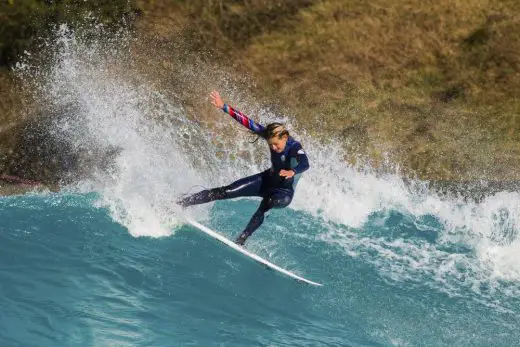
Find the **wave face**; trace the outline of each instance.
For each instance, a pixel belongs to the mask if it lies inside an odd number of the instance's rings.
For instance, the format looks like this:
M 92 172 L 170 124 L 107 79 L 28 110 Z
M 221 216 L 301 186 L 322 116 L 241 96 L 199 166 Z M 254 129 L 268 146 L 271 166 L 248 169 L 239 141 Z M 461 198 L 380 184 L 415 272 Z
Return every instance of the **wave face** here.
M 311 346 L 450 345 L 465 346 L 516 345 L 520 339 L 517 327 L 520 322 L 520 259 L 519 250 L 520 194 L 501 191 L 475 202 L 440 196 L 428 189 L 426 182 L 405 182 L 397 175 L 372 173 L 370 169 L 356 170 L 343 162 L 344 152 L 299 130 L 293 133 L 304 143 L 312 168 L 302 176 L 291 208 L 273 211 L 247 244 L 249 249 L 290 270 L 326 285 L 322 288 L 309 287 L 270 272 L 181 222 L 185 213 L 233 239 L 240 232 L 259 204 L 255 199 L 222 201 L 180 212 L 173 201 L 197 185 L 218 186 L 268 167 L 268 150 L 262 143 L 251 144 L 247 134 L 236 131 L 232 146 L 221 135 L 238 126 L 223 115 L 222 122 L 211 129 L 188 118 L 184 109 L 171 95 L 166 96 L 127 66 L 128 38 L 94 39 L 97 33 L 87 35 L 88 41 L 62 26 L 46 63 L 27 62 L 18 66 L 20 76 L 32 86 L 35 98 L 54 110 L 68 110 L 52 125 L 50 134 L 87 157 L 112 152 L 110 165 L 92 166 L 59 194 L 34 194 L 0 198 L 0 345 L 54 346 L 219 345 Z M 256 120 L 262 122 L 280 120 L 268 112 L 260 112 Z M 297 130 L 295 120 L 285 119 Z
M 301 210 L 274 211 L 249 242 L 248 248 L 289 269 L 325 284 L 320 288 L 304 285 L 265 269 L 188 226 L 177 227 L 173 235 L 165 237 L 135 237 L 113 218 L 109 209 L 97 207 L 98 194 L 59 194 L 10 197 L 0 199 L 0 305 L 0 341 L 5 345 L 72 346 L 201 345 L 208 346 L 281 345 L 344 346 L 415 345 L 515 345 L 519 337 L 517 327 L 520 322 L 518 295 L 519 282 L 501 261 L 493 266 L 479 257 L 479 247 L 463 241 L 445 241 L 447 231 L 434 215 L 413 216 L 394 209 L 372 213 L 361 228 L 327 222 Z M 206 224 L 233 238 L 257 206 L 254 200 L 216 202 L 206 216 Z M 494 249 L 495 254 L 505 256 L 508 246 Z

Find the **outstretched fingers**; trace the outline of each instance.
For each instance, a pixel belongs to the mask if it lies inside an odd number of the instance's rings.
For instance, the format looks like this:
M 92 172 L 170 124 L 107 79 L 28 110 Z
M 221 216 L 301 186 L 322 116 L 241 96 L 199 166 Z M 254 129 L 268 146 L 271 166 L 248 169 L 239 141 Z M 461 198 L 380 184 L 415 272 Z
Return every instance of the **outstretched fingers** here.
M 210 95 L 212 104 L 218 108 L 223 108 L 224 104 L 223 100 L 218 91 L 214 90 L 210 93 Z

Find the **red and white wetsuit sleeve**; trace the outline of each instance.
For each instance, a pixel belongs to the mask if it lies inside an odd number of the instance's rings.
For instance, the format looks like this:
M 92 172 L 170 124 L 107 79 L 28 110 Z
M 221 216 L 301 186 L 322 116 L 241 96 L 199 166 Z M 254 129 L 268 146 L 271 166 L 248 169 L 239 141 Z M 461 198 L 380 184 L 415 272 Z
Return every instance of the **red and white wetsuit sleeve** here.
M 227 104 L 224 104 L 224 105 L 222 109 L 224 112 L 228 114 L 245 127 L 255 133 L 261 132 L 261 131 L 265 129 L 263 126 L 257 123 L 252 120 L 247 116 L 240 111 L 234 108 Z

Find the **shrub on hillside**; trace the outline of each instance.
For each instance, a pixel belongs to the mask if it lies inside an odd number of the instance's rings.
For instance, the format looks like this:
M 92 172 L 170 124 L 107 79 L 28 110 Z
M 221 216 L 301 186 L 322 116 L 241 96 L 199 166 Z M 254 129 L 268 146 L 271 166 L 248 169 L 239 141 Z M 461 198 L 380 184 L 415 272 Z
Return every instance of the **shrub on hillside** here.
M 113 25 L 132 18 L 138 13 L 133 1 L 123 0 L 103 0 L 95 1 L 73 0 L 0 0 L 0 67 L 10 66 L 16 61 L 18 56 L 33 45 L 39 38 L 46 35 L 51 27 L 62 22 L 73 26 L 86 20 L 94 20 L 107 25 Z

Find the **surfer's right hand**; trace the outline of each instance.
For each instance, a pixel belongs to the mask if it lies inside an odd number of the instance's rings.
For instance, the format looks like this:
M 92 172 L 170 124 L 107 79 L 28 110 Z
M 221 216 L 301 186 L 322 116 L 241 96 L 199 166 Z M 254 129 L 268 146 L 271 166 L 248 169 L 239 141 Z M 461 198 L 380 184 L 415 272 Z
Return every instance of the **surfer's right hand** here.
M 221 109 L 224 107 L 224 103 L 218 91 L 214 90 L 210 93 L 210 95 L 212 104 L 218 108 Z

